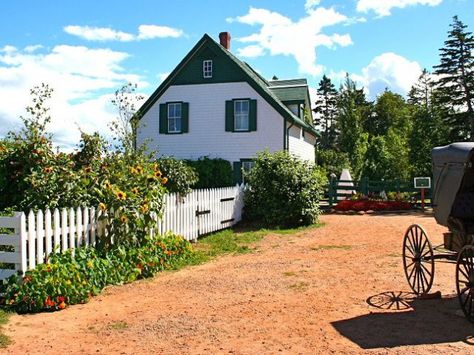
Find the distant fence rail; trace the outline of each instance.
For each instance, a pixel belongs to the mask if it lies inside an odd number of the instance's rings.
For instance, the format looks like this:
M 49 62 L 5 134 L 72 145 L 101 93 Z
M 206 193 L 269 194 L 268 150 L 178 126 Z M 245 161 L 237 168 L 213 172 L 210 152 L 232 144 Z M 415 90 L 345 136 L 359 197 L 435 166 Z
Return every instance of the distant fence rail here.
M 387 193 L 390 192 L 396 192 L 403 193 L 407 192 L 413 194 L 416 201 L 420 200 L 420 189 L 415 189 L 413 185 L 413 181 L 397 180 L 376 181 L 365 178 L 358 180 L 348 180 L 330 179 L 330 180 L 325 193 L 325 198 L 329 207 L 332 207 L 339 200 L 344 199 L 354 193 L 359 193 L 367 196 L 373 193 L 375 194 L 379 194 L 383 191 Z M 431 201 L 431 189 L 425 189 L 425 199 Z
M 34 269 L 36 265 L 46 262 L 50 253 L 54 251 L 64 251 L 82 246 L 95 245 L 96 238 L 100 236 L 103 230 L 103 225 L 97 220 L 97 212 L 95 208 L 57 209 L 25 213 L 16 211 L 12 217 L 0 217 L 0 245 L 4 251 L 0 251 L 0 263 L 11 268 L 0 269 L 0 281 L 16 273 L 23 273 L 29 269 Z M 169 231 L 182 236 L 188 240 L 196 240 L 199 236 L 230 227 L 240 221 L 242 216 L 244 187 L 239 185 L 232 187 L 195 190 L 183 197 L 176 193 L 167 194 L 164 198 L 165 205 L 162 218 L 158 220 L 156 229 L 151 231 L 151 235 L 162 235 Z

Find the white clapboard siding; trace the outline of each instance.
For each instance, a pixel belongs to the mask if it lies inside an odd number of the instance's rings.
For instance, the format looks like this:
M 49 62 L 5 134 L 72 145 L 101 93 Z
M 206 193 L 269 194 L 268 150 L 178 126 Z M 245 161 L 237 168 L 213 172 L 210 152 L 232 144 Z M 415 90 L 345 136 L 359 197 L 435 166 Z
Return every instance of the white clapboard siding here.
M 14 252 L 0 252 L 0 263 L 14 264 L 14 269 L 0 269 L 0 280 L 5 278 L 17 272 L 22 272 L 34 268 L 39 264 L 47 262 L 49 254 L 76 248 L 85 245 L 94 245 L 98 236 L 106 232 L 105 221 L 98 221 L 96 208 L 70 208 L 59 211 L 58 209 L 33 212 L 26 213 L 15 213 L 13 217 L 0 217 L 0 228 L 10 229 L 11 233 L 0 234 L 0 245 L 13 246 Z M 162 235 L 169 232 L 183 236 L 186 240 L 196 241 L 199 236 L 230 227 L 241 220 L 244 190 L 243 186 L 222 188 L 193 190 L 184 197 L 176 193 L 171 193 L 164 196 L 164 208 L 160 219 L 155 213 L 156 228 L 150 231 L 151 236 Z

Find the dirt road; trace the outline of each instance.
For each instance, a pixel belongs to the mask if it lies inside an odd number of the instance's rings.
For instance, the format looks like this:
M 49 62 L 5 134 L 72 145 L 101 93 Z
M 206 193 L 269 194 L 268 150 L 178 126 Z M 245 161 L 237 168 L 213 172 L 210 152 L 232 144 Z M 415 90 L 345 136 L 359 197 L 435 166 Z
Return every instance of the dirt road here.
M 437 225 L 432 217 L 415 214 L 402 215 L 364 216 L 328 215 L 321 217 L 326 226 L 293 235 L 270 235 L 255 245 L 258 250 L 249 254 L 221 257 L 209 263 L 123 286 L 112 287 L 86 305 L 73 306 L 61 312 L 11 317 L 5 330 L 15 343 L 3 351 L 8 354 L 213 354 L 276 354 L 354 354 L 361 353 L 392 354 L 433 354 L 474 353 L 474 326 L 461 317 L 455 293 L 453 265 L 437 263 L 433 290 L 442 292 L 443 298 L 436 300 L 413 300 L 404 277 L 400 253 L 403 233 L 410 223 L 423 224 L 434 243 L 441 243 L 444 228 Z M 401 302 L 390 302 L 391 295 L 400 296 Z

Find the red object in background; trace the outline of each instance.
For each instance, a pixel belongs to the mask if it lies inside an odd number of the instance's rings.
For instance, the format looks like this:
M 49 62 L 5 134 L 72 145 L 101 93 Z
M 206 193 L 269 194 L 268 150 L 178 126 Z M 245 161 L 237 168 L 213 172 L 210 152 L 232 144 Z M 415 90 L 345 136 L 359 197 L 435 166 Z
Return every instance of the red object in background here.
M 341 211 L 351 211 L 349 210 L 358 211 L 366 211 L 370 210 L 379 211 L 387 211 L 404 210 L 408 210 L 413 208 L 412 204 L 402 201 L 379 201 L 364 199 L 366 200 L 344 200 L 339 202 L 335 207 L 336 210 Z

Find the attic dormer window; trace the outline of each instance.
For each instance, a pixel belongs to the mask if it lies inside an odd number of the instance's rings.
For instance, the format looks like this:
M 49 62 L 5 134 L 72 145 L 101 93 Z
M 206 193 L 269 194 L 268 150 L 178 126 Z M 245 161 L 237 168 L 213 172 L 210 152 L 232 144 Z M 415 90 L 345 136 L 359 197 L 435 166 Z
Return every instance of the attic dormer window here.
M 203 77 L 206 78 L 212 78 L 213 72 L 213 64 L 212 60 L 204 60 L 203 63 Z

